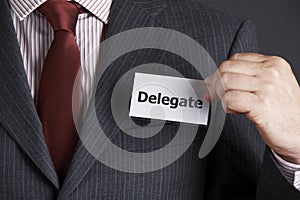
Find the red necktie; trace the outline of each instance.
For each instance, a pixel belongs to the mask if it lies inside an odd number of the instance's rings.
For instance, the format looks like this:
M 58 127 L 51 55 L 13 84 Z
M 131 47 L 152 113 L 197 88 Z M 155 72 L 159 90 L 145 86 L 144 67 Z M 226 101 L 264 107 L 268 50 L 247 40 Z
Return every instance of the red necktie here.
M 72 109 L 72 96 L 73 88 L 76 76 L 80 67 L 80 52 L 75 39 L 75 28 L 77 20 L 81 7 L 77 4 L 60 0 L 48 0 L 37 9 L 48 19 L 54 30 L 54 39 L 48 52 L 44 64 L 40 84 L 38 100 L 38 111 L 43 127 L 46 142 L 52 159 L 57 173 L 61 183 L 66 175 L 78 140 L 78 137 L 73 118 Z M 79 86 L 76 87 L 77 91 L 79 92 Z

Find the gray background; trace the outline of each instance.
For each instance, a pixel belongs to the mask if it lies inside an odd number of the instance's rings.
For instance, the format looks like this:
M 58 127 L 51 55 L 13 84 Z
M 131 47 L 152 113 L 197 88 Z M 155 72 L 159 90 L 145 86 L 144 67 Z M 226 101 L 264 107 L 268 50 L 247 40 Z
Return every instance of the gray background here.
M 266 54 L 279 55 L 283 57 L 291 64 L 299 83 L 300 79 L 300 0 L 250 0 L 246 1 L 240 0 L 197 0 L 204 4 L 221 9 L 222 10 L 228 12 L 246 19 L 250 19 L 255 24 L 257 32 L 260 52 Z

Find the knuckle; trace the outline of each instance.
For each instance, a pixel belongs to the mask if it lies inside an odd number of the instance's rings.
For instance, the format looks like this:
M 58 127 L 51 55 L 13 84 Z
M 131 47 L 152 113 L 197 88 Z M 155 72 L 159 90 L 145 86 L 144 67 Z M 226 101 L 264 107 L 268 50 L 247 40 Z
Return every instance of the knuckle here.
M 281 57 L 277 56 L 270 56 L 270 60 L 275 61 L 276 61 L 276 62 L 281 60 Z
M 269 77 L 270 76 L 272 77 L 270 78 L 275 78 L 275 79 L 279 78 L 281 74 L 280 73 L 275 67 L 272 67 L 268 68 L 268 72 L 267 72 Z
M 231 99 L 230 92 L 226 92 L 224 96 L 224 99 L 227 105 L 228 107 L 228 105 L 231 101 Z
M 270 60 L 265 60 L 263 61 L 262 62 L 262 67 L 264 68 L 268 68 L 272 66 Z
M 230 108 L 231 106 L 230 107 L 231 102 L 231 98 L 229 93 L 227 91 L 224 96 L 224 103 L 226 106 L 226 108 Z
M 229 62 L 231 61 L 225 60 L 227 61 L 223 61 L 220 66 L 219 69 L 221 74 L 223 74 L 226 70 L 230 63 Z
M 224 97 L 226 104 L 227 108 L 232 109 L 233 109 L 233 105 L 234 105 L 235 98 L 232 92 L 226 92 L 224 96 Z
M 279 56 L 271 56 L 271 60 L 275 63 L 281 66 L 282 65 L 286 66 L 288 64 L 286 60 L 283 58 Z
M 240 55 L 240 53 L 236 53 L 230 58 L 234 59 L 238 59 Z
M 271 104 L 271 99 L 269 97 L 265 96 L 261 99 L 261 101 L 264 107 L 269 107 Z
M 263 86 L 265 92 L 267 93 L 271 93 L 275 90 L 275 86 L 274 85 L 269 83 L 265 83 Z
M 224 84 L 227 85 L 229 83 L 230 77 L 230 73 L 224 72 L 222 75 L 222 79 Z

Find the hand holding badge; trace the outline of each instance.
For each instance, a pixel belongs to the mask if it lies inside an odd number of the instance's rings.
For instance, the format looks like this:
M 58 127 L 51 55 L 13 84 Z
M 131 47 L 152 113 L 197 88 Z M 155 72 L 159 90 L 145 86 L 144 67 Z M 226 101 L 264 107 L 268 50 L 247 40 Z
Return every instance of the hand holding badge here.
M 255 123 L 264 140 L 273 151 L 280 155 L 286 160 L 296 164 L 300 164 L 300 91 L 299 86 L 289 64 L 282 58 L 275 56 L 269 56 L 253 53 L 240 53 L 232 56 L 229 60 L 222 63 L 217 73 L 217 77 L 221 73 L 221 79 L 217 78 L 213 75 L 209 77 L 205 80 L 209 88 L 209 94 L 205 95 L 207 100 L 212 100 L 221 99 L 225 110 L 229 113 L 236 114 L 245 114 L 249 119 Z

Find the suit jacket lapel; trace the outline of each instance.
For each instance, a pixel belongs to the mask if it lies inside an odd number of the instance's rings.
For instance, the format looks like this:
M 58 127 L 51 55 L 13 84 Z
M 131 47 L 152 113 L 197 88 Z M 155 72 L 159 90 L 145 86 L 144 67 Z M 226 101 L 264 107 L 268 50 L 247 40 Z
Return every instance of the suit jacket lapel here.
M 18 43 L 15 34 L 15 30 L 12 22 L 9 5 L 7 1 L 1 1 L 0 4 L 0 81 L 0 123 L 8 132 L 11 136 L 32 160 L 41 171 L 53 184 L 57 189 L 59 186 L 58 179 L 44 140 L 41 124 L 37 114 L 33 100 L 31 96 L 20 52 Z
M 153 26 L 153 21 L 154 21 L 152 13 L 157 13 L 164 8 L 164 4 L 153 3 L 152 1 L 143 1 L 139 2 L 139 0 L 131 1 L 133 0 L 114 0 L 112 6 L 110 13 L 110 19 L 108 24 L 107 31 L 105 34 L 105 38 L 108 38 L 120 32 L 135 28 L 142 27 Z M 76 187 L 84 177 L 87 173 L 96 160 L 86 149 L 83 144 L 79 142 L 72 162 L 62 188 L 59 194 L 58 199 L 65 199 Z M 114 73 L 109 76 L 113 77 Z M 104 91 L 103 87 L 100 91 Z M 107 125 L 110 122 L 107 120 Z M 113 138 L 114 136 L 110 137 Z

